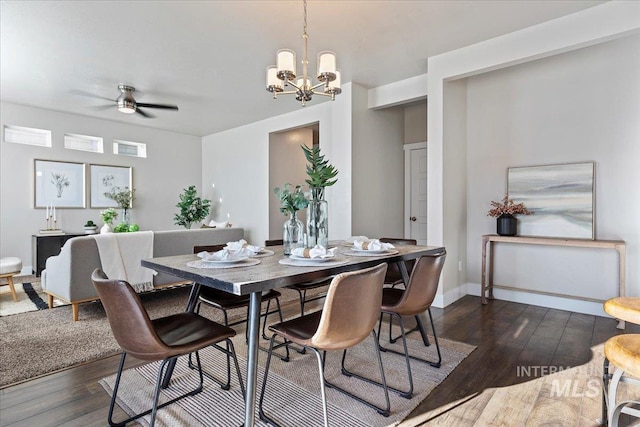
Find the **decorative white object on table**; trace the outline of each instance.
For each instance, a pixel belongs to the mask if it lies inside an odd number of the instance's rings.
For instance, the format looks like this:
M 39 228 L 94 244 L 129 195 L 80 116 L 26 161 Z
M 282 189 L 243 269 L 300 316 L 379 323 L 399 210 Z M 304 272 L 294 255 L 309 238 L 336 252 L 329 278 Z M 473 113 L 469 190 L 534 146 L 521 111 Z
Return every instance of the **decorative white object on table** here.
M 229 251 L 234 252 L 240 253 L 241 252 L 248 256 L 251 256 L 260 253 L 265 247 L 251 245 L 247 243 L 247 241 L 243 239 L 242 240 L 227 243 L 226 247 Z
M 199 253 L 196 255 L 205 262 L 216 262 L 220 263 L 227 262 L 238 262 L 246 259 L 249 257 L 244 252 L 244 250 L 240 251 L 231 251 L 226 247 L 221 250 L 213 253 L 205 251 Z
M 332 258 L 335 257 L 335 253 L 337 248 L 326 249 L 324 246 L 317 245 L 312 248 L 296 248 L 292 250 L 291 257 L 296 258 L 322 259 Z
M 220 222 L 218 222 L 211 220 L 208 225 L 209 227 L 220 228 L 225 228 L 229 226 L 229 225 L 228 221 Z
M 395 248 L 391 243 L 384 243 L 377 239 L 372 239 L 368 240 L 354 240 L 354 250 L 359 250 L 377 252 L 391 250 Z

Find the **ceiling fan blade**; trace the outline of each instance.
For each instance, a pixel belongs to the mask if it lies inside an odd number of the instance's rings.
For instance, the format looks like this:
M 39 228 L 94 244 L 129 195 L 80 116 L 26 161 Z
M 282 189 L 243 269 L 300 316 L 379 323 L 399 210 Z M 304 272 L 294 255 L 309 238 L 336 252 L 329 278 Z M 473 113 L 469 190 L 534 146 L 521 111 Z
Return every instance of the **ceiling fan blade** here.
M 115 101 L 117 100 L 106 97 L 98 95 L 84 91 L 80 90 L 71 90 L 70 93 L 81 96 L 88 97 L 105 100 L 108 101 L 113 102 L 117 102 Z
M 114 108 L 114 104 L 109 104 L 111 105 L 105 105 L 91 106 L 92 109 L 99 110 L 103 110 L 112 109 Z
M 146 118 L 153 118 L 156 117 L 145 112 L 138 108 L 136 108 L 136 113 L 140 114 L 141 115 Z
M 160 104 L 142 103 L 138 102 L 136 103 L 138 106 L 150 108 L 165 109 L 178 110 L 178 106 L 174 105 L 164 104 Z

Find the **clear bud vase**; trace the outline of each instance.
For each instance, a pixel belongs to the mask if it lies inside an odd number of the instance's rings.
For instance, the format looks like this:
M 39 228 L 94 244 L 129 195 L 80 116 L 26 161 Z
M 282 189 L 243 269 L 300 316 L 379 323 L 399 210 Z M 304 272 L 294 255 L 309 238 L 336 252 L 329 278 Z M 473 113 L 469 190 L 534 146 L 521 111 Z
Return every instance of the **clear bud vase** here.
M 319 200 L 312 200 L 309 202 L 307 216 L 307 230 L 308 234 L 307 241 L 307 247 L 312 248 L 317 245 L 327 248 L 328 246 L 328 205 L 327 201 L 321 199 Z
M 129 225 L 130 223 L 130 213 L 129 208 L 122 208 L 121 224 L 122 223 Z
M 295 212 L 290 214 L 290 218 L 286 220 L 283 226 L 283 239 L 284 255 L 290 255 L 293 249 L 301 247 L 304 247 L 303 241 L 304 231 L 304 226 L 302 222 L 297 219 Z

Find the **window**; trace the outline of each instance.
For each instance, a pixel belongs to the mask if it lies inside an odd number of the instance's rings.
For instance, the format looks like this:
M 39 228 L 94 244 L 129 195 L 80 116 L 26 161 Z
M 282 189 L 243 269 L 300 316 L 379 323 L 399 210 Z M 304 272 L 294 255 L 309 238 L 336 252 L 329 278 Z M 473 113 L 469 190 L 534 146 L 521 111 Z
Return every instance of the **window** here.
M 103 153 L 103 138 L 98 137 L 74 134 L 64 134 L 64 148 L 69 149 L 92 152 L 97 153 Z
M 44 147 L 52 147 L 51 131 L 47 130 L 25 127 L 9 125 L 4 125 L 4 141 L 6 142 L 39 146 Z
M 128 141 L 118 140 L 114 140 L 113 147 L 113 152 L 114 154 L 131 156 L 145 158 L 147 157 L 146 148 L 146 144 L 142 143 Z

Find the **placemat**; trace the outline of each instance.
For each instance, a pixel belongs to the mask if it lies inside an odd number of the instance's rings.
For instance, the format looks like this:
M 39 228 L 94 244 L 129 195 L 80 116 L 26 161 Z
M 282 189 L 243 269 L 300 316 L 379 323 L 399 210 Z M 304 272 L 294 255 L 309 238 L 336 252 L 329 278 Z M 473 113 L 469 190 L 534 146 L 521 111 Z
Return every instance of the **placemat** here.
M 191 261 L 187 263 L 187 266 L 195 268 L 210 269 L 225 269 L 251 266 L 255 265 L 260 264 L 261 260 L 250 258 L 239 262 L 233 263 L 222 263 L 218 264 L 209 262 L 205 262 L 201 260 Z
M 349 250 L 345 250 L 341 252 L 344 255 L 350 256 L 365 257 L 375 257 L 393 255 L 400 253 L 396 250 L 386 250 L 385 252 L 377 253 L 371 253 L 363 251 L 354 251 L 350 249 Z
M 279 263 L 283 265 L 302 267 L 332 266 L 336 266 L 348 263 L 349 261 L 345 259 L 339 259 L 328 261 L 305 261 L 297 260 L 289 258 L 284 258 L 280 260 L 279 259 Z

